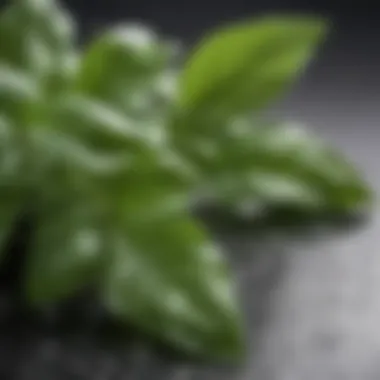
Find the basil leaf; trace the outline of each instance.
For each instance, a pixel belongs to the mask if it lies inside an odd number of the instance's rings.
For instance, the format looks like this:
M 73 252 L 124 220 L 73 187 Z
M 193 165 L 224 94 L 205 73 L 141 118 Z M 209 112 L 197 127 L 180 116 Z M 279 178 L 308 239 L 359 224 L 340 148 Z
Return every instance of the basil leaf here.
M 4 116 L 0 118 L 0 259 L 5 252 L 5 246 L 13 230 L 14 225 L 21 214 L 23 210 L 25 198 L 25 188 L 21 174 L 23 165 L 23 155 L 17 142 L 14 125 Z
M 98 148 L 102 148 L 111 151 L 130 150 L 132 151 L 141 150 L 147 143 L 144 133 L 144 126 L 136 120 L 115 109 L 106 103 L 90 98 L 82 96 L 70 96 L 63 99 L 52 109 L 52 122 L 58 128 L 73 136 L 77 136 L 86 143 Z
M 57 91 L 69 81 L 73 79 L 76 69 L 76 59 L 73 44 L 75 37 L 75 27 L 72 19 L 59 3 L 53 0 L 18 0 L 11 3 L 2 13 L 0 19 L 0 61 L 38 76 L 49 91 Z
M 35 107 L 38 102 L 40 95 L 40 89 L 38 83 L 28 75 L 23 72 L 4 65 L 0 65 L 0 103 L 1 115 L 8 118 L 12 118 L 13 122 L 24 123 L 30 120 L 38 107 Z
M 193 353 L 221 357 L 240 357 L 243 344 L 240 316 L 238 312 L 236 296 L 233 290 L 233 283 L 220 252 L 206 238 L 201 228 L 185 216 L 175 212 L 158 215 L 153 219 L 135 220 L 133 214 L 128 214 L 124 220 L 124 228 L 114 231 L 111 241 L 109 251 L 112 256 L 112 260 L 105 283 L 104 292 L 105 301 L 110 310 L 160 339 L 168 342 L 175 346 Z
M 14 126 L 8 119 L 3 116 L 0 119 L 0 259 L 6 252 L 6 245 L 12 233 L 15 224 L 22 213 L 25 199 L 25 184 L 22 175 L 23 162 L 24 158 L 17 141 Z
M 365 181 L 347 159 L 333 150 L 330 146 L 304 130 L 291 124 L 279 126 L 256 127 L 246 119 L 230 126 L 229 134 L 219 140 L 215 154 L 208 162 L 207 173 L 208 182 L 206 186 L 207 192 L 214 193 L 216 198 L 232 205 L 252 203 L 272 205 L 298 206 L 320 210 L 350 210 L 367 205 L 371 198 L 371 193 Z
M 92 193 L 98 191 L 93 181 L 97 180 L 103 182 L 108 180 L 114 176 L 122 176 L 129 167 L 128 155 L 120 153 L 110 153 L 100 151 L 59 130 L 53 131 L 34 131 L 32 138 L 37 151 L 34 158 L 38 163 L 39 168 L 40 184 L 44 184 L 39 187 L 39 191 L 43 194 L 48 193 L 59 193 L 64 197 L 67 188 L 79 190 L 86 190 Z
M 22 181 L 20 177 L 22 172 L 24 157 L 19 141 L 16 128 L 6 117 L 0 115 L 0 181 L 1 185 L 21 187 Z
M 140 108 L 148 109 L 152 102 L 154 80 L 166 66 L 171 54 L 169 45 L 159 40 L 154 32 L 142 25 L 132 24 L 115 26 L 107 31 L 93 42 L 83 58 L 77 85 L 78 89 L 86 94 L 108 101 L 113 105 L 130 112 Z
M 39 183 L 39 194 L 54 194 L 64 197 L 67 190 L 71 189 L 100 198 L 112 207 L 120 208 L 120 202 L 127 202 L 131 197 L 132 205 L 140 202 L 148 208 L 151 202 L 159 200 L 163 203 L 168 195 L 170 203 L 172 191 L 178 192 L 178 197 L 175 201 L 175 207 L 179 206 L 183 209 L 187 209 L 190 200 L 189 191 L 199 179 L 199 174 L 194 166 L 176 152 L 167 148 L 148 151 L 142 154 L 132 154 L 120 151 L 112 152 L 98 149 L 61 131 L 45 131 L 34 131 L 33 139 L 36 149 L 35 160 L 39 163 L 42 173 Z
M 148 154 L 153 150 L 168 148 L 170 135 L 165 131 L 165 122 L 164 118 L 156 117 L 149 118 L 147 117 L 143 120 L 124 113 L 106 102 L 89 97 L 75 95 L 63 97 L 53 106 L 49 116 L 50 123 L 54 125 L 55 129 L 59 129 L 76 137 L 86 143 L 91 145 L 96 148 L 102 149 L 108 152 L 118 152 L 123 151 L 132 154 Z
M 167 185 L 168 190 L 177 187 L 176 184 L 182 184 L 185 188 L 197 182 L 199 178 L 198 169 L 179 152 L 169 146 L 161 148 L 158 148 L 143 156 L 136 157 L 133 161 L 133 170 L 130 175 L 131 182 L 135 181 L 136 185 L 143 187 L 144 184 L 151 185 L 159 183 L 163 183 Z
M 202 111 L 206 114 L 220 114 L 224 117 L 250 110 L 258 110 L 283 93 L 305 67 L 313 55 L 316 47 L 325 33 L 326 25 L 324 21 L 318 18 L 305 16 L 268 16 L 249 22 L 240 23 L 214 32 L 196 47 L 185 66 L 180 85 L 180 103 L 188 111 L 189 117 L 196 111 Z
M 104 194 L 113 194 L 108 197 L 111 202 L 111 208 L 118 210 L 122 210 L 126 209 L 133 214 L 136 220 L 148 216 L 153 217 L 155 214 L 168 209 L 175 210 L 188 211 L 191 200 L 191 189 L 194 188 L 200 179 L 200 174 L 198 170 L 192 163 L 185 159 L 178 153 L 167 148 L 165 151 L 155 151 L 139 156 L 132 157 L 128 160 L 126 169 L 122 172 L 108 177 L 106 181 L 96 181 L 96 190 Z
M 32 240 L 28 257 L 26 276 L 26 292 L 30 301 L 36 304 L 43 304 L 57 301 L 62 298 L 70 296 L 76 292 L 94 281 L 103 265 L 104 244 L 102 238 L 105 224 L 94 206 L 83 201 L 81 202 L 64 201 L 58 202 L 47 202 L 41 204 L 42 211 L 36 221 L 36 229 Z
M 47 142 L 47 138 L 42 135 L 51 136 L 52 143 L 60 141 L 67 147 L 69 153 L 66 158 L 67 163 L 79 155 L 72 151 L 82 152 L 81 157 L 88 157 L 88 160 L 82 161 L 84 165 L 77 161 L 77 165 L 83 169 L 86 165 L 92 173 L 96 174 L 96 163 L 103 163 L 98 169 L 98 174 L 107 176 L 107 184 L 97 184 L 101 187 L 109 186 L 112 190 L 127 194 L 137 187 L 145 189 L 161 187 L 171 189 L 176 186 L 184 189 L 196 181 L 198 177 L 197 169 L 173 147 L 169 135 L 165 130 L 164 120 L 155 119 L 151 120 L 138 120 L 108 106 L 107 103 L 89 98 L 75 96 L 57 104 L 57 109 L 53 119 L 54 131 L 42 131 L 41 138 Z M 67 148 L 60 147 L 49 149 L 63 152 Z M 99 156 L 90 160 L 90 151 Z M 74 140 L 79 149 L 75 149 Z M 89 154 L 84 154 L 86 149 Z

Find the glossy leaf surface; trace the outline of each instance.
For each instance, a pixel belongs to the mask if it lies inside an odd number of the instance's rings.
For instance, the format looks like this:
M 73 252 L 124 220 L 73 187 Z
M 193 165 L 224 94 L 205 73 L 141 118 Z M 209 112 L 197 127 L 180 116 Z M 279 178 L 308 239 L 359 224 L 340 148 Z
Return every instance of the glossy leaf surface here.
M 32 74 L 39 78 L 47 90 L 54 93 L 65 87 L 67 82 L 72 80 L 75 74 L 76 66 L 76 60 L 74 48 L 75 36 L 75 26 L 71 17 L 56 0 L 15 0 L 1 13 L 0 22 L 0 59 L 2 63 L 8 64 Z
M 58 204 L 51 203 L 45 207 L 37 221 L 29 252 L 26 276 L 26 290 L 29 300 L 37 304 L 44 304 L 58 301 L 64 297 L 71 296 L 83 288 L 93 283 L 97 278 L 102 267 L 105 252 L 103 235 L 107 224 L 96 211 L 96 207 L 91 204 L 86 204 L 86 200 L 72 204 L 60 200 Z
M 151 113 L 159 97 L 159 85 L 160 78 L 167 66 L 171 53 L 170 45 L 160 40 L 153 30 L 138 24 L 127 24 L 113 27 L 105 32 L 92 43 L 84 55 L 78 77 L 77 84 L 79 91 L 91 96 L 108 101 L 114 106 L 132 114 L 138 114 Z
M 187 62 L 181 79 L 180 98 L 182 106 L 190 112 L 201 111 L 205 113 L 220 114 L 226 117 L 249 110 L 258 110 L 281 95 L 294 81 L 313 57 L 316 47 L 325 33 L 326 26 L 322 19 L 305 16 L 269 16 L 259 19 L 237 24 L 214 32 L 204 39 L 194 50 Z
M 135 221 L 130 215 L 125 222 L 125 229 L 114 232 L 111 242 L 111 251 L 114 258 L 107 277 L 105 288 L 105 297 L 107 304 L 115 314 L 134 322 L 139 327 L 161 339 L 195 354 L 228 358 L 241 356 L 242 346 L 242 328 L 237 299 L 232 281 L 224 260 L 217 248 L 209 242 L 202 229 L 186 216 L 175 212 L 168 212 L 145 220 Z
M 242 120 L 230 124 L 227 134 L 218 140 L 214 155 L 210 155 L 205 166 L 207 173 L 207 181 L 212 186 L 208 190 L 220 201 L 232 202 L 232 206 L 248 202 L 273 206 L 279 205 L 286 206 L 290 205 L 318 210 L 334 210 L 347 211 L 368 205 L 371 199 L 371 192 L 359 173 L 347 159 L 337 153 L 326 143 L 297 125 L 287 124 L 275 126 L 271 125 L 259 127 L 248 120 Z

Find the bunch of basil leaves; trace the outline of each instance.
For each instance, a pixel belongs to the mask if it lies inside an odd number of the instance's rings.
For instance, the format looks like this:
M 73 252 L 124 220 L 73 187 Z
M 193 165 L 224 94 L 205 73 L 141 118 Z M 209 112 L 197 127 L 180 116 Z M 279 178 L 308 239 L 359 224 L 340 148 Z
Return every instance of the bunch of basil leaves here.
M 221 358 L 238 357 L 244 350 L 244 325 L 233 279 L 219 247 L 209 239 L 204 228 L 191 214 L 189 206 L 194 200 L 211 199 L 230 210 L 249 204 L 261 205 L 284 204 L 311 209 L 347 211 L 365 205 L 370 199 L 370 191 L 350 163 L 314 137 L 291 126 L 263 122 L 258 113 L 287 89 L 306 66 L 326 33 L 326 22 L 311 16 L 269 16 L 231 26 L 212 33 L 203 40 L 180 69 L 175 46 L 143 25 L 133 24 L 116 25 L 95 38 L 84 50 L 77 47 L 75 23 L 68 12 L 55 0 L 13 0 L 0 14 L 0 240 L 3 256 L 9 253 L 4 249 L 20 215 L 32 215 L 33 228 L 25 266 L 25 292 L 31 303 L 37 306 L 52 303 L 73 295 L 88 284 L 97 285 L 102 300 L 111 313 L 186 352 Z

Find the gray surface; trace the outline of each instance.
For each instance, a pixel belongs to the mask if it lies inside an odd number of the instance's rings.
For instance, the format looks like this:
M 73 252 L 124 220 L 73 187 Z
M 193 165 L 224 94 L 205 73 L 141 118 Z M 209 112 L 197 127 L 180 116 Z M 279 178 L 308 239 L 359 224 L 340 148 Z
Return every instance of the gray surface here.
M 376 249 L 380 224 L 375 220 L 370 226 L 358 228 L 314 227 L 299 229 L 242 229 L 223 237 L 239 278 L 249 326 L 247 330 L 250 344 L 247 360 L 238 369 L 195 364 L 157 354 L 143 345 L 120 349 L 99 342 L 92 327 L 88 325 L 88 331 L 79 330 L 66 333 L 50 331 L 45 324 L 42 329 L 22 321 L 1 335 L 2 362 L 3 378 L 19 380 L 182 380 L 321 380 L 374 380 L 380 378 L 380 331 L 378 324 L 380 313 L 380 257 Z

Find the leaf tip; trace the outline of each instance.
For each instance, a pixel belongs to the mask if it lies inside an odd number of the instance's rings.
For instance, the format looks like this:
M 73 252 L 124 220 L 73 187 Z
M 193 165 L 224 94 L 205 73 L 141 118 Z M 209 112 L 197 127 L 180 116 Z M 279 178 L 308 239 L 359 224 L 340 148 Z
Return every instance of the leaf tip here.
M 329 35 L 332 28 L 333 27 L 333 23 L 331 19 L 327 17 L 323 16 L 312 16 L 309 22 L 310 22 L 310 28 L 311 32 L 314 36 L 315 41 L 318 42 L 323 42 L 327 37 Z

